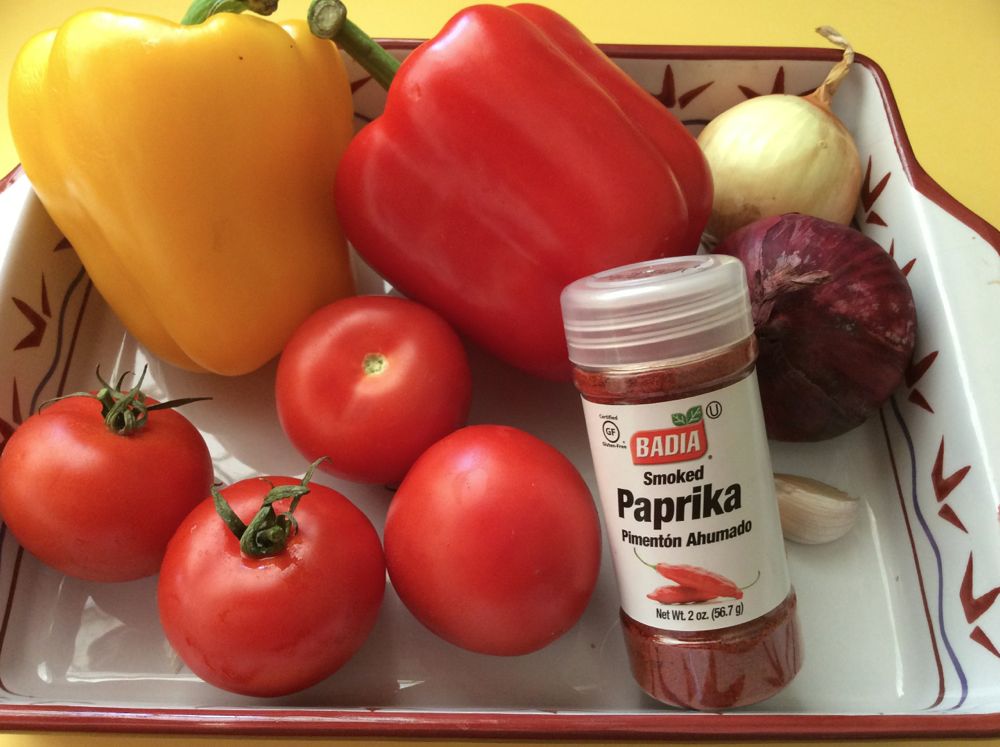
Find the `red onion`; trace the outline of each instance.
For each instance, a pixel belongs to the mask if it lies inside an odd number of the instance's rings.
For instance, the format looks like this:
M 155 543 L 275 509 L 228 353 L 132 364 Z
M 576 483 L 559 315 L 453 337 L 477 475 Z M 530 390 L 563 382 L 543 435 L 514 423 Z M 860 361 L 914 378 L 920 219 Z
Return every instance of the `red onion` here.
M 758 373 L 768 437 L 786 441 L 816 441 L 836 436 L 856 427 L 879 408 L 900 384 L 915 345 L 916 317 L 912 294 L 904 275 L 890 256 L 877 243 L 852 228 L 810 216 L 789 214 L 761 219 L 731 234 L 715 251 L 737 257 L 744 263 L 750 290 L 756 332 L 760 343 Z

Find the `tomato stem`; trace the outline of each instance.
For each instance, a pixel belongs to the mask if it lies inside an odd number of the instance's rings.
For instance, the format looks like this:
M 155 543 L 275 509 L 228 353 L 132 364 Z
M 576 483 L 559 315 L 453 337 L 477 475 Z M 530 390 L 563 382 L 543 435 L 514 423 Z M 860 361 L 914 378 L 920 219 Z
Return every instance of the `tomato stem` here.
M 380 353 L 370 353 L 364 356 L 362 363 L 362 368 L 366 376 L 377 375 L 383 373 L 386 369 L 388 365 L 388 361 L 385 356 Z
M 146 396 L 141 390 L 142 383 L 148 370 L 148 366 L 144 366 L 136 384 L 128 391 L 121 391 L 125 377 L 131 372 L 125 372 L 113 386 L 102 377 L 99 365 L 95 373 L 102 387 L 96 392 L 76 392 L 51 399 L 42 404 L 40 409 L 57 401 L 74 397 L 91 397 L 102 404 L 102 416 L 108 429 L 119 435 L 130 436 L 144 426 L 148 419 L 148 413 L 157 410 L 174 408 L 191 403 L 211 399 L 207 397 L 184 398 L 171 400 L 150 405 L 147 403 Z
M 327 457 L 322 457 L 310 465 L 300 483 L 296 485 L 272 486 L 263 499 L 261 507 L 248 525 L 243 522 L 224 498 L 217 486 L 213 485 L 211 491 L 216 512 L 227 526 L 239 540 L 242 553 L 248 557 L 259 558 L 274 556 L 283 552 L 288 542 L 299 528 L 293 514 L 301 498 L 310 491 L 308 485 L 316 468 Z M 279 513 L 274 508 L 274 503 L 287 499 L 291 501 L 287 511 Z

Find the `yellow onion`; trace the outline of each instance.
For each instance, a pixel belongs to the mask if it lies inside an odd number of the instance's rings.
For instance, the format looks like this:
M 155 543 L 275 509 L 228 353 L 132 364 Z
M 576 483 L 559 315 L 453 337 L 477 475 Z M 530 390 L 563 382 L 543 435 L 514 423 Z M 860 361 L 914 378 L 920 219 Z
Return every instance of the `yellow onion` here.
M 818 32 L 845 50 L 843 57 L 833 68 L 821 86 L 807 96 L 772 94 L 754 97 L 738 104 L 720 114 L 705 127 L 698 140 L 710 167 L 715 187 L 712 212 L 706 229 L 710 243 L 720 241 L 737 229 L 761 218 L 796 212 L 843 224 L 849 223 L 855 211 L 860 192 L 862 173 L 858 151 L 852 135 L 831 109 L 832 98 L 853 62 L 854 50 L 836 31 L 828 27 L 819 27 Z

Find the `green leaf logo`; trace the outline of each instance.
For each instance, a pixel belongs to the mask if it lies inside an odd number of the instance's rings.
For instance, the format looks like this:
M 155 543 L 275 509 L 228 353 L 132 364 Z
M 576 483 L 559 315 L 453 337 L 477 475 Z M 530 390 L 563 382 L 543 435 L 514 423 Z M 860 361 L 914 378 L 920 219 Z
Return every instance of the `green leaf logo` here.
M 691 407 L 686 413 L 673 413 L 671 417 L 672 423 L 676 426 L 692 425 L 701 421 L 703 417 L 703 408 L 699 405 Z

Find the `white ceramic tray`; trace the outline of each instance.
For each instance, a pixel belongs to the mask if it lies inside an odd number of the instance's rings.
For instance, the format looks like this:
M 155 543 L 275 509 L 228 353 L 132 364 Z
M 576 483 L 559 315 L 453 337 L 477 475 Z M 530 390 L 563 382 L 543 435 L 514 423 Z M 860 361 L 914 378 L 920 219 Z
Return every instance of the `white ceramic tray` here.
M 267 702 L 230 695 L 199 682 L 172 653 L 157 622 L 153 579 L 120 585 L 87 584 L 59 576 L 22 551 L 8 532 L 0 533 L 0 727 L 303 734 L 593 738 L 702 736 L 725 737 L 1000 734 L 1000 456 L 1000 398 L 995 323 L 1000 306 L 1000 233 L 947 196 L 916 164 L 887 83 L 877 65 L 861 57 L 836 97 L 836 110 L 855 134 L 867 172 L 856 223 L 896 257 L 917 298 L 920 329 L 915 359 L 904 386 L 869 423 L 834 441 L 811 445 L 772 445 L 776 469 L 815 476 L 863 497 L 862 518 L 850 534 L 830 546 L 787 546 L 804 629 L 806 663 L 792 686 L 766 704 L 722 714 L 694 714 L 661 706 L 641 694 L 628 672 L 617 616 L 616 592 L 607 557 L 594 599 L 580 623 L 550 648 L 522 658 L 495 658 L 466 653 L 436 639 L 412 619 L 389 587 L 377 627 L 362 651 L 335 676 L 303 693 Z M 153 396 L 212 395 L 213 403 L 184 410 L 208 438 L 222 481 L 261 473 L 301 475 L 305 467 L 277 426 L 271 389 L 274 365 L 238 380 L 187 374 L 147 358 L 104 305 L 69 248 L 37 202 L 26 177 L 17 169 L 0 184 L 0 434 L 4 438 L 47 398 L 88 387 L 96 365 L 134 371 L 149 362 Z M 614 47 L 606 49 L 629 73 L 696 131 L 716 113 L 754 93 L 809 91 L 839 57 L 838 50 Z M 471 348 L 476 393 L 471 420 L 517 425 L 548 440 L 573 459 L 593 486 L 593 476 L 578 396 L 571 386 L 532 381 Z M 380 528 L 390 493 L 320 478 L 351 496 Z M 352 67 L 359 126 L 380 112 L 384 99 L 380 88 Z M 367 292 L 383 289 L 370 272 L 361 279 Z M 396 53 L 404 55 L 413 42 L 397 42 Z

